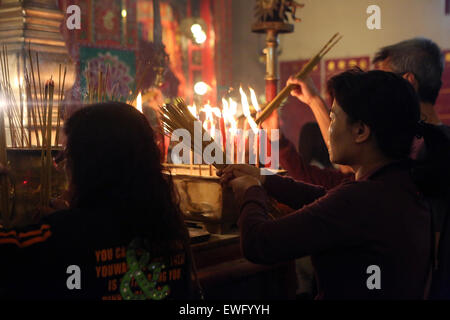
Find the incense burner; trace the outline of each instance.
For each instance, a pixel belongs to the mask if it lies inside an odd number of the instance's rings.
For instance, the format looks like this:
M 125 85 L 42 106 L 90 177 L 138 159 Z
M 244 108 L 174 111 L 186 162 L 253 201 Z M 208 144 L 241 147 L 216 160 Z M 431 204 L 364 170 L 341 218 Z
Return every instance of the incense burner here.
M 11 148 L 7 150 L 8 161 L 10 172 L 10 178 L 11 182 L 10 197 L 12 205 L 12 221 L 14 227 L 22 227 L 28 225 L 33 222 L 33 218 L 40 203 L 41 179 L 41 149 L 21 149 Z M 52 166 L 51 179 L 51 197 L 55 198 L 61 195 L 66 189 L 67 180 L 65 174 L 62 169 Z M 53 157 L 61 150 L 55 149 L 51 151 Z
M 231 188 L 223 188 L 220 183 L 219 177 L 216 176 L 215 169 L 208 165 L 178 165 L 168 164 L 164 166 L 170 170 L 176 190 L 179 195 L 180 201 L 180 207 L 184 215 L 186 220 L 201 222 L 205 225 L 206 230 L 211 233 L 220 234 L 232 233 L 236 228 L 236 224 L 239 214 Z

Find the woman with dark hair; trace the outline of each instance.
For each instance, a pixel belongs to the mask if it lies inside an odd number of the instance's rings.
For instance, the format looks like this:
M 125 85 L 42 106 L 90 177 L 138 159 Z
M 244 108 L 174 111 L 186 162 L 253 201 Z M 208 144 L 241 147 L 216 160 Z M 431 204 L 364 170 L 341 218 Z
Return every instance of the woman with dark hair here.
M 238 223 L 241 231 L 241 244 L 245 257 L 256 263 L 268 264 L 311 255 L 317 278 L 318 288 L 318 299 L 420 299 L 424 297 L 434 255 L 431 214 L 424 197 L 437 194 L 449 194 L 450 162 L 450 143 L 442 131 L 432 125 L 420 122 L 419 102 L 413 87 L 400 76 L 389 72 L 352 70 L 338 75 L 328 81 L 328 90 L 334 101 L 331 112 L 331 123 L 329 129 L 330 159 L 333 163 L 351 166 L 355 173 L 355 181 L 346 182 L 330 190 L 275 175 L 262 175 L 259 169 L 244 165 L 229 166 L 221 172 L 223 183 L 229 183 L 241 204 L 241 215 Z M 266 206 L 267 194 L 299 211 L 276 221 L 269 220 Z M 423 136 L 428 150 L 426 158 L 420 162 L 414 162 L 409 158 L 412 141 L 416 135 Z
M 7 297 L 47 298 L 118 299 L 185 299 L 191 297 L 192 285 L 193 263 L 189 247 L 189 235 L 175 197 L 170 175 L 166 175 L 160 161 L 160 152 L 154 140 L 154 134 L 145 117 L 133 107 L 123 103 L 110 102 L 85 107 L 74 113 L 65 125 L 65 167 L 69 182 L 70 208 L 53 214 L 44 219 L 41 224 L 22 230 L 0 230 L 1 279 L 0 286 L 6 288 Z

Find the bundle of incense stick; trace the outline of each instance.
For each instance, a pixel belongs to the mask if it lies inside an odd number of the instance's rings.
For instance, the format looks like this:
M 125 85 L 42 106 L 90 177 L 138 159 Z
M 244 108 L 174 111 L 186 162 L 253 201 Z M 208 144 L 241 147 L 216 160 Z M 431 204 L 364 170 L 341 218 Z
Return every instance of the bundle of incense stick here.
M 66 118 L 66 117 L 61 114 L 62 110 L 61 111 L 61 106 L 64 96 L 65 81 L 67 72 L 67 67 L 64 68 L 63 80 L 61 86 L 61 64 L 59 67 L 59 80 L 58 85 L 59 99 L 59 103 L 57 109 L 57 121 L 56 128 L 57 128 L 56 132 L 55 141 L 55 145 L 58 145 L 59 139 L 59 129 L 61 126 L 61 117 Z
M 3 227 L 9 227 L 11 215 L 9 203 L 9 185 L 8 180 L 5 174 L 0 175 L 0 193 L 1 201 L 0 206 Z M 6 133 L 4 121 L 4 110 L 3 106 L 0 106 L 0 161 L 5 167 L 7 164 L 6 139 Z M 2 89 L 0 97 L 4 102 L 5 97 Z
M 164 105 L 160 111 L 163 130 L 166 135 L 170 135 L 177 129 L 186 129 L 190 134 L 191 138 L 189 147 L 194 153 L 197 151 L 194 147 L 194 138 L 201 133 L 194 133 L 194 122 L 198 120 L 192 115 L 184 101 L 180 98 L 177 98 L 173 103 Z M 226 155 L 219 143 L 218 144 L 212 139 L 209 141 L 203 141 L 203 136 L 210 136 L 205 129 L 201 126 L 202 133 L 201 131 L 202 150 L 213 142 L 215 145 L 215 150 L 222 150 L 223 158 L 222 164 L 212 163 L 218 169 L 224 168 L 226 161 L 225 162 Z
M 1 74 L 0 85 L 0 99 L 1 103 L 0 108 L 0 163 L 6 168 L 8 164 L 7 161 L 7 141 L 6 136 L 7 136 L 5 124 L 5 118 L 7 118 L 10 125 L 17 120 L 16 115 L 21 113 L 17 113 L 16 105 L 12 89 L 10 84 L 9 69 L 8 56 L 6 46 L 3 46 L 0 55 Z M 10 201 L 9 197 L 10 195 L 10 185 L 6 175 L 2 174 L 0 177 L 0 199 L 2 223 L 5 227 L 9 227 L 11 218 Z M 11 138 L 13 144 L 17 133 L 15 130 L 10 130 Z M 20 133 L 23 133 L 23 130 L 19 130 Z
M 62 65 L 59 66 L 59 77 L 58 92 L 55 100 L 55 85 L 52 79 L 42 83 L 38 53 L 33 54 L 29 45 L 23 79 L 18 75 L 16 89 L 13 90 L 9 69 L 8 52 L 6 46 L 2 47 L 0 54 L 0 65 L 1 69 L 0 80 L 0 95 L 2 103 L 0 114 L 0 161 L 3 165 L 7 166 L 7 158 L 6 153 L 7 147 L 18 148 L 27 148 L 31 149 L 37 147 L 41 152 L 41 165 L 40 204 L 46 207 L 49 203 L 51 194 L 51 173 L 53 165 L 52 148 L 58 146 L 62 112 L 62 102 L 64 98 L 65 79 L 67 72 L 67 67 L 62 73 Z M 6 224 L 10 222 L 11 212 L 11 207 L 8 202 L 10 188 L 6 178 L 1 178 L 1 201 L 3 222 Z M 8 125 L 10 142 L 6 140 L 7 134 L 5 120 Z M 52 139 L 52 131 L 56 131 L 55 140 Z M 55 127 L 54 115 L 55 110 L 57 119 Z M 16 98 L 18 93 L 19 103 Z
M 52 148 L 58 146 L 59 142 L 59 134 L 61 126 L 62 108 L 62 102 L 64 98 L 65 82 L 67 71 L 67 67 L 62 73 L 62 65 L 59 66 L 59 73 L 58 94 L 55 100 L 55 84 L 52 77 L 44 83 L 41 80 L 39 54 L 36 52 L 36 60 L 34 63 L 31 49 L 29 46 L 28 55 L 29 69 L 26 69 L 24 75 L 25 87 L 25 91 L 27 99 L 28 129 L 28 141 L 30 141 L 28 147 L 32 147 L 32 133 L 34 133 L 37 147 L 41 149 L 41 167 L 40 206 L 48 206 L 51 198 L 51 176 L 53 165 Z M 56 106 L 56 125 L 54 120 L 55 110 Z M 55 130 L 55 136 L 54 141 L 52 135 Z M 57 102 L 55 107 L 55 101 Z
M 7 151 L 7 147 L 18 148 L 32 148 L 32 130 L 34 130 L 36 137 L 36 143 L 39 148 L 41 139 L 45 148 L 42 152 L 47 154 L 40 155 L 43 160 L 41 171 L 41 198 L 50 199 L 49 179 L 48 175 L 51 171 L 52 162 L 51 155 L 51 139 L 53 103 L 53 91 L 49 86 L 46 91 L 45 97 L 43 97 L 40 80 L 40 71 L 38 59 L 38 55 L 36 54 L 38 77 L 35 76 L 33 61 L 30 48 L 28 52 L 29 64 L 32 71 L 31 73 L 26 69 L 24 73 L 25 89 L 23 86 L 22 79 L 17 78 L 17 89 L 13 90 L 9 68 L 8 53 L 7 47 L 3 45 L 0 51 L 0 99 L 1 103 L 0 110 L 0 163 L 6 167 L 8 166 Z M 12 216 L 10 201 L 10 184 L 6 176 L 2 175 L 0 179 L 1 195 L 0 201 L 2 221 L 5 226 L 9 226 Z M 60 100 L 62 100 L 64 89 L 64 83 L 60 91 Z M 7 132 L 5 122 L 8 124 L 9 134 L 9 142 L 7 142 Z M 16 98 L 17 92 L 19 96 L 19 103 Z M 26 95 L 26 103 L 22 99 Z M 59 124 L 55 130 L 59 131 Z M 36 78 L 39 80 L 36 86 Z M 32 93 L 34 87 L 34 97 Z M 39 86 L 39 95 L 37 88 Z M 45 117 L 48 113 L 48 119 Z
M 313 69 L 328 52 L 343 38 L 337 32 L 325 45 L 315 56 L 306 63 L 303 67 L 294 77 L 298 79 L 304 79 L 310 74 Z M 279 93 L 261 112 L 255 121 L 258 124 L 260 124 L 266 120 L 271 114 L 275 110 L 280 107 L 281 103 L 289 96 L 290 92 L 294 89 L 295 85 L 288 85 L 279 92 Z
M 104 77 L 103 71 L 100 70 L 96 76 L 98 80 L 97 81 L 97 85 L 91 82 L 91 76 L 90 78 L 91 73 L 89 65 L 85 75 L 87 83 L 87 93 L 85 102 L 91 104 L 96 103 L 100 103 L 104 101 L 115 101 L 116 96 L 114 94 L 116 87 L 113 88 L 112 92 L 108 95 L 107 89 L 106 91 L 109 77 L 109 67 Z
M 46 83 L 42 83 L 41 79 L 39 55 L 36 52 L 34 61 L 30 47 L 28 53 L 28 64 L 25 68 L 24 77 L 24 87 L 19 84 L 19 94 L 21 98 L 21 109 L 23 108 L 22 96 L 26 96 L 26 107 L 27 119 L 24 119 L 24 112 L 21 110 L 21 117 L 20 125 L 26 136 L 26 143 L 12 144 L 13 146 L 26 147 L 31 148 L 35 146 L 45 149 L 47 144 L 50 146 L 58 146 L 59 142 L 59 134 L 61 126 L 62 110 L 62 102 L 64 98 L 65 82 L 67 71 L 67 67 L 64 68 L 64 72 L 62 72 L 62 66 L 59 64 L 58 94 L 55 100 L 54 95 L 54 82 L 51 78 Z M 54 129 L 56 133 L 55 138 L 52 142 L 51 133 Z M 53 121 L 54 113 L 54 109 L 56 109 L 56 126 Z M 56 100 L 56 106 L 53 105 Z M 14 130 L 13 126 L 10 130 Z
M 2 93 L 2 112 L 4 112 L 4 119 L 8 121 L 11 146 L 14 147 L 19 147 L 30 144 L 24 126 L 24 107 L 21 93 L 20 96 L 20 103 L 17 103 L 14 92 L 12 88 L 10 77 L 9 68 L 8 54 L 6 46 L 3 46 L 0 55 L 1 74 L 0 85 L 0 89 Z M 19 90 L 21 85 L 19 83 Z
M 52 143 L 53 111 L 54 87 L 54 83 L 52 79 L 46 82 L 44 89 L 44 114 L 43 112 L 44 125 L 43 127 L 45 131 L 42 136 L 41 168 L 41 191 L 40 196 L 41 206 L 48 206 L 50 201 L 51 193 L 51 174 L 53 161 L 52 154 Z
M 87 85 L 87 93 L 84 100 L 84 104 L 92 104 L 110 101 L 115 101 L 126 102 L 132 106 L 142 88 L 143 77 L 148 74 L 150 69 L 146 68 L 144 72 L 136 82 L 136 86 L 135 90 L 130 92 L 128 96 L 122 96 L 118 91 L 118 83 L 117 81 L 108 92 L 109 85 L 112 81 L 111 74 L 109 66 L 104 67 L 99 69 L 96 75 L 95 72 L 91 70 L 89 64 L 85 74 Z M 91 78 L 92 73 L 95 79 L 97 79 L 97 83 L 92 83 Z M 101 71 L 106 69 L 106 72 Z

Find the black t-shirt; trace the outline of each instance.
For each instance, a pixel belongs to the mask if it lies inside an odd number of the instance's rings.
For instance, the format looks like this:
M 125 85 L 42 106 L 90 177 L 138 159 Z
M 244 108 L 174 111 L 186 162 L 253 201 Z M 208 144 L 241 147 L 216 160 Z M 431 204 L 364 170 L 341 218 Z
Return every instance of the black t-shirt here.
M 95 211 L 74 209 L 57 212 L 43 220 L 41 224 L 28 227 L 22 230 L 8 230 L 0 229 L 0 287 L 5 298 L 48 299 L 94 299 L 111 300 L 134 299 L 187 299 L 189 294 L 189 274 L 186 261 L 186 253 L 182 250 L 168 258 L 155 257 L 149 252 L 143 250 L 139 239 L 127 235 L 114 215 L 109 210 Z

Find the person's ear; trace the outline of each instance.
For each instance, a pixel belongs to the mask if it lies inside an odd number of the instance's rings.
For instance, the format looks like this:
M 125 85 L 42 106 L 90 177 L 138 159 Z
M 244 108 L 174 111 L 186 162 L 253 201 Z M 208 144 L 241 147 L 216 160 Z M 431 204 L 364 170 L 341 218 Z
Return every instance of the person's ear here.
M 408 81 L 414 88 L 417 92 L 418 88 L 418 84 L 414 74 L 410 72 L 406 72 L 402 77 Z
M 358 121 L 353 124 L 353 134 L 355 143 L 362 143 L 367 141 L 370 137 L 371 131 L 369 127 L 364 123 L 360 121 Z

